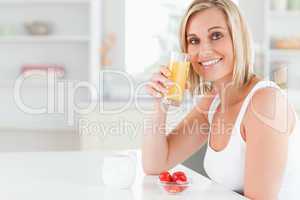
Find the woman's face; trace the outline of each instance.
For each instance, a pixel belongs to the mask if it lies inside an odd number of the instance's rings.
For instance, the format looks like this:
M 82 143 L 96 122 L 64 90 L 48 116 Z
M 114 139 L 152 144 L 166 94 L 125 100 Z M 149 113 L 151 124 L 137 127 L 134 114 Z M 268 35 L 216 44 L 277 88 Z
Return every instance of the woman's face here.
M 216 8 L 212 8 L 199 12 L 193 15 L 189 20 L 187 26 L 187 35 L 186 33 L 187 48 L 188 52 L 191 56 L 191 63 L 195 71 L 206 80 L 215 82 L 216 81 L 226 79 L 231 79 L 233 70 L 233 50 L 232 39 L 227 25 L 226 18 L 223 12 Z

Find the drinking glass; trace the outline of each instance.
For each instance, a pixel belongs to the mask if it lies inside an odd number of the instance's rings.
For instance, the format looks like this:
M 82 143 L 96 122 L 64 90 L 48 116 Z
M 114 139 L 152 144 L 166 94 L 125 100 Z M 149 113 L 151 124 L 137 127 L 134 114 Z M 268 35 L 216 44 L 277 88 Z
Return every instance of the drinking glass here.
M 171 55 L 170 63 L 168 67 L 171 73 L 170 77 L 168 78 L 175 83 L 171 86 L 168 86 L 168 90 L 167 94 L 163 97 L 163 103 L 170 105 L 177 106 L 178 106 L 182 103 L 184 95 L 185 87 L 187 80 L 190 66 L 189 55 L 184 53 L 176 52 L 172 52 Z

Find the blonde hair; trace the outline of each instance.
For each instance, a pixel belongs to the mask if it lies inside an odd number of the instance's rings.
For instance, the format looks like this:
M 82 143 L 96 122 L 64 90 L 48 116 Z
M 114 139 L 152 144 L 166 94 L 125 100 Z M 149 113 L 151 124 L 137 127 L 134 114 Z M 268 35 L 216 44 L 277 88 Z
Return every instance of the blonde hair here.
M 216 8 L 220 9 L 224 13 L 226 17 L 227 23 L 230 33 L 232 39 L 234 59 L 233 80 L 235 86 L 240 87 L 248 83 L 250 79 L 253 74 L 253 57 L 252 42 L 250 33 L 247 25 L 243 17 L 238 8 L 232 0 L 194 0 L 190 5 L 187 10 L 183 17 L 180 28 L 180 43 L 182 52 L 187 52 L 186 30 L 188 21 L 192 15 L 210 8 Z M 189 72 L 190 91 L 192 95 L 197 94 L 206 94 L 212 90 L 212 84 L 204 81 L 203 77 L 199 76 L 199 74 L 193 70 L 192 66 Z

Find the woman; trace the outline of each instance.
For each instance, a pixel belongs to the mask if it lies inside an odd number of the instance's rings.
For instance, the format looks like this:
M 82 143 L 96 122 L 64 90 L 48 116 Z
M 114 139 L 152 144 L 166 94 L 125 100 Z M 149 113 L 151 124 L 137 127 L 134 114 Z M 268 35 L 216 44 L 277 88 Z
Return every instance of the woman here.
M 294 174 L 293 167 L 295 167 L 296 138 L 297 117 L 294 110 L 287 102 L 284 94 L 275 83 L 262 80 L 253 73 L 252 66 L 252 52 L 250 36 L 247 26 L 236 5 L 229 0 L 194 0 L 187 10 L 182 20 L 180 39 L 182 51 L 188 53 L 191 57 L 191 65 L 189 79 L 191 93 L 204 95 L 202 99 L 175 129 L 166 135 L 165 126 L 168 106 L 161 106 L 161 94 L 166 94 L 167 86 L 173 84 L 168 78 L 169 72 L 167 67 L 162 67 L 159 73 L 154 74 L 147 87 L 147 92 L 154 97 L 155 113 L 152 117 L 152 128 L 148 129 L 143 139 L 142 154 L 144 171 L 149 174 L 157 174 L 182 162 L 198 150 L 207 142 L 207 150 L 204 162 L 204 168 L 211 179 L 233 190 L 241 193 L 251 199 L 259 200 L 292 199 L 297 197 L 291 192 L 296 192 L 295 182 L 298 178 Z

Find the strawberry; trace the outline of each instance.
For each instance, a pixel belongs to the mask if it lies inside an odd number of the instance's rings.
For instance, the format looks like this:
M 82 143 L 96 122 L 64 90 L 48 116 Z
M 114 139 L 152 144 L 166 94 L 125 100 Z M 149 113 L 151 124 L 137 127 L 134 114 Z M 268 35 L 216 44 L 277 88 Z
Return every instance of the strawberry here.
M 172 178 L 171 174 L 167 171 L 163 171 L 165 172 L 160 173 L 159 178 L 161 182 L 172 182 L 173 181 Z
M 187 183 L 187 178 L 184 172 L 180 171 L 176 171 L 178 172 L 174 172 L 172 175 L 172 179 L 174 183 L 175 182 L 178 184 L 183 184 Z

